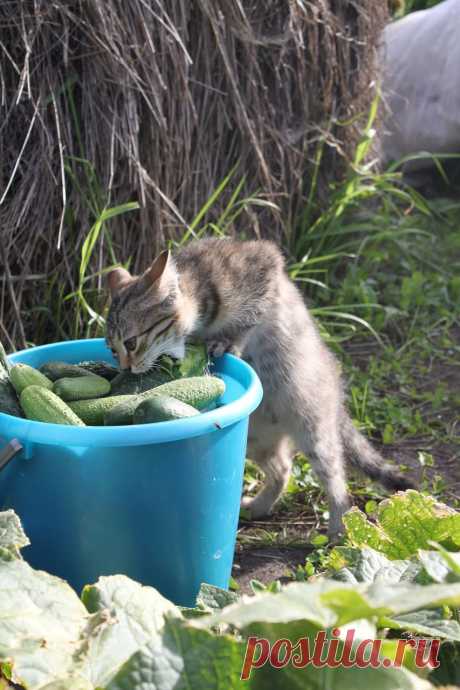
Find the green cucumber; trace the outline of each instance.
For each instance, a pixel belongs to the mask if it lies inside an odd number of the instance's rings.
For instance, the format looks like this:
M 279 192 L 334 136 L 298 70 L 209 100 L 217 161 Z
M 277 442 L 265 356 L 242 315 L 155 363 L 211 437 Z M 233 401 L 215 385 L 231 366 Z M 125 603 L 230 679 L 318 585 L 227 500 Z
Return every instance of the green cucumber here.
M 111 386 L 109 381 L 97 375 L 92 374 L 73 378 L 63 378 L 56 381 L 53 386 L 53 392 L 66 401 L 73 401 L 98 398 L 109 394 Z
M 173 377 L 166 371 L 159 369 L 154 370 L 139 374 L 135 374 L 129 371 L 122 371 L 111 381 L 111 390 L 113 395 L 136 394 L 148 391 L 166 382 L 171 381 Z
M 213 376 L 201 376 L 179 379 L 163 384 L 152 390 L 147 391 L 137 395 L 125 395 L 113 396 L 96 399 L 75 401 L 69 404 L 72 410 L 88 425 L 104 425 L 108 412 L 121 403 L 126 403 L 126 407 L 119 411 L 119 414 L 123 413 L 123 422 L 118 423 L 131 424 L 136 407 L 149 397 L 160 395 L 168 395 L 192 406 L 199 410 L 207 407 L 221 396 L 225 390 L 225 383 L 220 379 Z
M 77 366 L 81 369 L 85 370 L 89 374 L 93 374 L 98 375 L 108 380 L 108 381 L 112 381 L 115 377 L 119 375 L 120 371 L 119 369 L 103 361 L 86 361 L 82 362 L 79 362 Z
M 225 384 L 223 380 L 214 376 L 206 376 L 192 377 L 174 380 L 156 387 L 155 389 L 142 394 L 138 397 L 142 400 L 153 395 L 165 395 L 173 397 L 182 402 L 186 403 L 199 410 L 206 408 L 212 403 L 222 396 L 225 391 Z
M 136 408 L 140 403 L 138 396 L 128 395 L 130 396 L 120 396 L 126 398 L 126 399 L 118 403 L 106 411 L 104 415 L 104 426 L 112 426 L 129 425 L 133 423 L 133 415 Z
M 33 385 L 51 390 L 53 386 L 53 382 L 38 370 L 26 364 L 19 363 L 11 367 L 9 374 L 11 383 L 19 396 L 26 387 Z
M 120 425 L 128 425 L 133 423 L 133 418 L 136 408 L 145 400 L 153 397 L 164 396 L 172 397 L 179 401 L 190 405 L 194 408 L 199 410 L 208 407 L 225 392 L 225 384 L 220 378 L 209 376 L 178 379 L 164 384 L 138 395 L 126 396 L 124 400 L 109 409 L 104 416 L 104 424 L 109 426 Z
M 36 385 L 28 385 L 22 392 L 20 398 L 21 405 L 26 417 L 32 420 L 50 423 L 67 425 L 84 426 L 83 421 L 71 410 L 69 406 L 50 390 Z
M 49 378 L 53 382 L 59 379 L 73 377 L 80 377 L 90 374 L 86 370 L 78 365 L 60 361 L 49 361 L 39 367 L 39 371 Z
M 109 410 L 120 403 L 129 399 L 135 399 L 137 396 L 125 395 L 114 396 L 95 399 L 81 400 L 69 403 L 69 407 L 82 419 L 85 424 L 93 426 L 104 426 L 104 416 Z
M 199 411 L 190 405 L 170 396 L 162 395 L 156 395 L 148 398 L 143 401 L 136 407 L 133 418 L 133 424 L 143 424 L 175 420 L 189 417 L 199 415 Z

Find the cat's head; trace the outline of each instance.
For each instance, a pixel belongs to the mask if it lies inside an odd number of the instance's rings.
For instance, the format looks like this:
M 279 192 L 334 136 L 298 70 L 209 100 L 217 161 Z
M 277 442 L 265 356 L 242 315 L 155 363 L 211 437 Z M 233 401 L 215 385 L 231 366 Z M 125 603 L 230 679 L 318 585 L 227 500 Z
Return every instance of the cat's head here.
M 160 355 L 167 354 L 179 358 L 184 356 L 187 327 L 187 319 L 183 309 L 177 270 L 169 253 L 165 251 L 157 257 L 149 268 L 141 276 L 132 276 L 126 269 L 118 268 L 109 273 L 108 282 L 112 299 L 106 326 L 106 341 L 119 362 L 121 369 L 130 369 L 135 373 L 141 373 L 151 368 Z

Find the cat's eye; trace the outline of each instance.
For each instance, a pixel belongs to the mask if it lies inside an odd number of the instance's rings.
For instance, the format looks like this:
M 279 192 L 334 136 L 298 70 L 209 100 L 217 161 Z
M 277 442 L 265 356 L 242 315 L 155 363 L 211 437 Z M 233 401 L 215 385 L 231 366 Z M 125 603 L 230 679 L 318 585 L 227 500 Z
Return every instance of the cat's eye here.
M 125 347 L 128 352 L 132 352 L 136 349 L 137 339 L 136 337 L 131 337 L 124 342 Z

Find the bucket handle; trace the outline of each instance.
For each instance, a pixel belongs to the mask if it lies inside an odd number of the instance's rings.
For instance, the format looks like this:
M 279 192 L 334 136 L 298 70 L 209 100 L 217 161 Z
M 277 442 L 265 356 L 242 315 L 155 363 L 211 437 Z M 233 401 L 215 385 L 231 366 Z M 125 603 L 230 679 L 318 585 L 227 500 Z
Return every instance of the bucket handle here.
M 0 472 L 4 469 L 17 453 L 23 449 L 23 447 L 19 440 L 15 438 L 6 444 L 0 451 Z

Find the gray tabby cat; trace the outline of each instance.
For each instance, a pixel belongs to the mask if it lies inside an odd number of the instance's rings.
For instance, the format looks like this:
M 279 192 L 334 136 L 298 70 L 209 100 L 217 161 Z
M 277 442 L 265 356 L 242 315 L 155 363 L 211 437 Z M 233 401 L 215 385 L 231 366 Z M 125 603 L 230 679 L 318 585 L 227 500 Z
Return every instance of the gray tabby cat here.
M 342 516 L 349 506 L 345 477 L 345 459 L 390 489 L 406 489 L 413 484 L 388 465 L 354 426 L 344 407 L 344 396 L 338 362 L 323 342 L 300 293 L 285 273 L 283 257 L 275 244 L 268 241 L 237 241 L 222 239 L 207 239 L 193 242 L 172 256 L 164 251 L 141 276 L 135 277 L 122 268 L 116 269 L 108 275 L 112 301 L 107 322 L 107 341 L 122 366 L 138 373 L 148 370 L 163 352 L 181 358 L 187 337 L 204 339 L 215 357 L 230 349 L 238 352 L 258 373 L 264 389 L 263 403 L 251 417 L 248 454 L 265 472 L 265 485 L 254 498 L 243 497 L 242 505 L 256 518 L 269 513 L 288 482 L 294 445 L 308 456 L 327 493 L 329 504 L 329 533 L 333 539 L 342 532 Z

